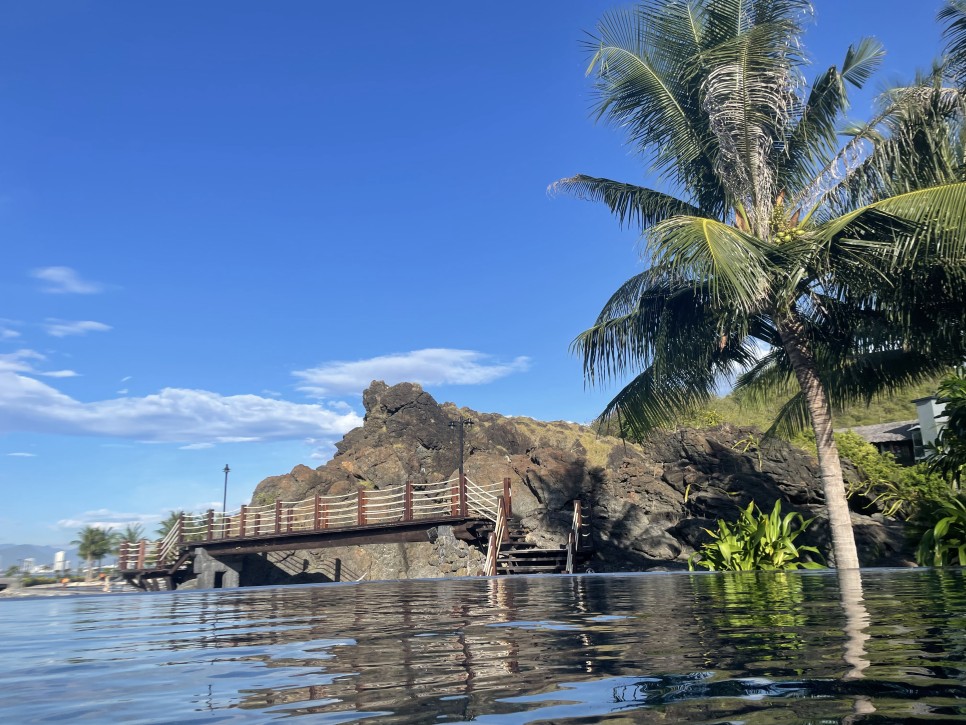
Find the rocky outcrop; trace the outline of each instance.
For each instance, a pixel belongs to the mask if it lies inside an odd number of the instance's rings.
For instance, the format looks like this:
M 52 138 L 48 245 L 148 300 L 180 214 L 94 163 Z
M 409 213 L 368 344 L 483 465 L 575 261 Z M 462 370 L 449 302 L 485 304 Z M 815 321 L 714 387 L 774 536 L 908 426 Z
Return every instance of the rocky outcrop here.
M 366 412 L 364 425 L 345 435 L 331 461 L 316 469 L 298 465 L 288 474 L 267 478 L 258 485 L 252 499 L 255 504 L 348 492 L 360 486 L 377 489 L 409 481 L 427 483 L 451 478 L 458 468 L 457 434 L 449 424 L 462 416 L 474 422 L 465 428 L 465 467 L 468 477 L 481 483 L 511 478 L 514 510 L 536 543 L 559 543 L 565 540 L 575 499 L 590 509 L 597 553 L 591 565 L 597 571 L 682 567 L 717 519 L 735 519 L 739 508 L 753 500 L 767 511 L 780 499 L 784 507 L 818 519 L 809 530 L 808 540 L 828 552 L 828 535 L 816 462 L 807 453 L 775 439 L 761 442 L 758 430 L 724 425 L 710 429 L 653 433 L 643 445 L 628 444 L 617 438 L 597 435 L 592 428 L 564 422 L 549 422 L 477 412 L 448 403 L 439 404 L 417 384 L 403 383 L 391 387 L 376 381 L 362 395 Z M 908 562 L 901 531 L 878 517 L 852 513 L 863 565 L 894 565 Z

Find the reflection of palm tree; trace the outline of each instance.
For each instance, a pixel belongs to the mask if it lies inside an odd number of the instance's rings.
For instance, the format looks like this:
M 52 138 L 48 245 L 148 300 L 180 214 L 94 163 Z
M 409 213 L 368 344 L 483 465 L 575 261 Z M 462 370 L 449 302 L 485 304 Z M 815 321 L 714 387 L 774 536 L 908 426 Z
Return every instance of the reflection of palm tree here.
M 840 569 L 837 572 L 842 606 L 846 619 L 844 630 L 846 635 L 845 653 L 844 659 L 852 668 L 845 674 L 844 679 L 856 679 L 864 677 L 863 672 L 871 663 L 866 657 L 865 643 L 870 637 L 867 631 L 870 622 L 868 612 L 864 605 L 862 584 L 860 571 Z

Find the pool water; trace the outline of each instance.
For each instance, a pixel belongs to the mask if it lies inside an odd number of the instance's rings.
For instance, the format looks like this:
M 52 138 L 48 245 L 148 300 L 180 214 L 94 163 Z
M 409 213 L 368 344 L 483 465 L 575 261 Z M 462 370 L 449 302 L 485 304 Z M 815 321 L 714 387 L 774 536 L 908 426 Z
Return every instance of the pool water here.
M 310 722 L 437 723 L 637 722 L 738 723 L 966 722 L 966 589 L 963 570 L 867 570 L 840 578 L 835 572 L 713 574 L 665 573 L 447 579 L 221 590 L 2 599 L 0 612 L 0 722 L 83 722 L 206 723 L 261 722 L 300 716 Z

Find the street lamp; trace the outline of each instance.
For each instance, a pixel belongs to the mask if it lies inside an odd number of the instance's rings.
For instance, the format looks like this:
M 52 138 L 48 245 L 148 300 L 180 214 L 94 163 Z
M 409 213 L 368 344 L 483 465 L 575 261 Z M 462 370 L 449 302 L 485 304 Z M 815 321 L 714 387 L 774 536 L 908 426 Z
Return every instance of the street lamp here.
M 448 424 L 450 428 L 458 428 L 459 468 L 459 474 L 461 483 L 464 475 L 464 431 L 466 426 L 474 425 L 474 421 L 465 418 L 461 415 L 457 421 L 452 421 Z
M 227 462 L 223 470 L 225 476 L 224 481 L 223 504 L 222 513 L 223 511 L 223 520 L 226 513 L 227 490 L 228 476 L 230 469 Z

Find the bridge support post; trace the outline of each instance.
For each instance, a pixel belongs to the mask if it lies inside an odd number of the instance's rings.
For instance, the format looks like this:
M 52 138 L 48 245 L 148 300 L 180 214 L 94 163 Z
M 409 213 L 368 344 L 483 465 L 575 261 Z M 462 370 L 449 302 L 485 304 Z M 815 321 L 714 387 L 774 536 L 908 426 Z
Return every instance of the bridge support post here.
M 413 489 L 411 481 L 407 481 L 405 485 L 404 500 L 404 507 L 403 520 L 408 522 L 413 520 Z
M 504 477 L 503 482 L 503 496 L 506 508 L 506 512 L 508 517 L 512 514 L 512 505 L 511 494 L 510 477 Z
M 243 505 L 240 507 L 239 520 L 239 531 L 238 535 L 240 539 L 245 536 L 245 522 L 247 506 Z
M 280 500 L 276 498 L 275 505 L 275 512 L 274 533 L 278 535 L 281 531 L 281 517 L 282 505 Z
M 361 486 L 358 488 L 357 511 L 357 521 L 358 525 L 362 526 L 366 524 L 365 505 L 365 491 Z
M 320 495 L 316 494 L 314 501 L 313 529 L 318 530 L 322 528 L 322 522 L 321 499 Z
M 214 513 L 213 509 L 208 509 L 206 517 L 206 540 L 211 541 L 213 537 L 213 533 Z
M 181 512 L 178 519 L 178 543 L 183 544 L 185 540 L 185 513 Z
M 459 515 L 465 518 L 467 515 L 467 490 L 465 474 L 461 470 L 459 478 Z
M 197 589 L 226 588 L 240 587 L 240 576 L 242 568 L 242 557 L 226 557 L 219 559 L 212 557 L 205 548 L 199 547 L 195 549 L 194 562 L 194 571 L 197 576 Z
M 144 564 L 146 548 L 146 539 L 141 539 L 138 544 L 137 563 L 136 568 L 140 569 L 144 569 Z

